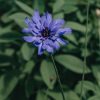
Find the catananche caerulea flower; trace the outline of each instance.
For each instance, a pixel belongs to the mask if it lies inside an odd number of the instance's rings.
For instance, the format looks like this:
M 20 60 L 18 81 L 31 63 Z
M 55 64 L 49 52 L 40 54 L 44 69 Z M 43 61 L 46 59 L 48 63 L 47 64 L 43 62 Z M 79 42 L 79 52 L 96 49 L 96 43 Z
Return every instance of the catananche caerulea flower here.
M 29 42 L 33 44 L 38 47 L 38 53 L 39 55 L 43 54 L 44 51 L 46 51 L 50 53 L 53 53 L 60 48 L 60 45 L 64 45 L 68 42 L 64 40 L 61 37 L 62 35 L 66 33 L 67 34 L 71 33 L 72 30 L 69 28 L 62 28 L 63 23 L 64 25 L 64 20 L 62 19 L 58 19 L 54 20 L 52 19 L 52 15 L 49 13 L 48 12 L 46 13 L 42 16 L 41 17 L 39 13 L 37 9 L 36 11 L 35 9 L 34 14 L 31 19 L 27 18 L 26 16 L 25 21 L 26 25 L 27 23 L 28 28 L 24 28 L 23 31 L 25 33 L 27 33 L 27 35 L 23 37 L 26 42 Z

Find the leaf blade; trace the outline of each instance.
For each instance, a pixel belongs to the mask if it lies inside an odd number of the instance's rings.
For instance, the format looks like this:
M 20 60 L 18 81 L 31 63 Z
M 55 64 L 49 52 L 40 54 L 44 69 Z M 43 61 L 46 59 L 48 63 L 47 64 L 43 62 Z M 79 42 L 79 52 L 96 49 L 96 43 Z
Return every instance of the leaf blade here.
M 58 55 L 60 56 L 56 56 L 55 58 L 57 62 L 61 64 L 66 68 L 74 72 L 81 74 L 83 73 L 83 65 L 84 65 L 82 61 L 78 58 L 74 56 L 70 55 Z M 85 72 L 86 73 L 90 73 L 90 70 L 87 66 Z

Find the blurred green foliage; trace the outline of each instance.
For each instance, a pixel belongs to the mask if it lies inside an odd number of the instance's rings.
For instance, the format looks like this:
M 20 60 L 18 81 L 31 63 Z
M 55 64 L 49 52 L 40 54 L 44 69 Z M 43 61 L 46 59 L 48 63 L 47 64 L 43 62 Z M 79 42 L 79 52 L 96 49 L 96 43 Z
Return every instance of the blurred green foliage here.
M 57 18 L 63 18 L 65 21 L 65 26 L 71 27 L 73 29 L 73 33 L 70 35 L 64 36 L 65 39 L 69 41 L 69 45 L 61 48 L 58 52 L 54 55 L 56 63 L 62 83 L 66 100 L 80 100 L 81 82 L 82 73 L 83 69 L 84 61 L 83 63 L 84 55 L 84 46 L 85 42 L 86 20 L 86 10 L 87 0 L 18 0 L 0 0 L 0 100 L 62 100 L 61 94 L 59 90 L 59 86 L 56 81 L 57 81 L 56 76 L 52 62 L 49 56 L 45 54 L 41 56 L 37 56 L 37 48 L 30 44 L 24 42 L 22 38 L 23 34 L 21 29 L 26 26 L 24 22 L 25 17 L 27 16 L 31 17 L 33 13 L 34 9 L 38 9 L 42 15 L 46 11 L 52 13 L 54 19 Z M 89 14 L 88 36 L 87 47 L 87 55 L 86 53 L 87 61 L 85 76 L 84 87 L 83 100 L 100 100 L 100 49 L 99 45 L 100 25 L 100 15 L 99 17 L 95 10 L 100 8 L 100 0 L 88 0 L 90 5 Z

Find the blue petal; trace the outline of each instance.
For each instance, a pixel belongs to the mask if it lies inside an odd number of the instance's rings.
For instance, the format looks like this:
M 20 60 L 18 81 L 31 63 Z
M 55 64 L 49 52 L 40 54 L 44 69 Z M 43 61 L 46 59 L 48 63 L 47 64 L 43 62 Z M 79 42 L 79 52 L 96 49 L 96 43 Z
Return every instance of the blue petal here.
M 38 46 L 38 55 L 39 55 L 43 54 L 42 43 Z
M 43 43 L 43 44 L 42 48 L 47 51 L 47 52 L 52 53 L 54 52 L 53 47 L 48 44 Z
M 56 40 L 54 43 L 54 47 L 57 51 L 60 47 L 60 46 L 58 42 Z
M 53 53 L 55 48 L 56 51 L 57 50 L 61 47 L 60 46 L 58 42 L 50 39 L 46 39 L 44 42 L 43 49 L 44 49 L 50 48 L 52 51 Z M 49 47 L 48 48 L 48 46 L 49 46 Z
M 32 31 L 28 28 L 25 28 L 21 30 L 23 31 L 21 32 L 26 33 L 30 33 Z
M 64 40 L 59 38 L 56 40 L 62 45 L 66 45 L 68 43 Z
M 34 42 L 34 44 L 37 48 L 40 44 L 39 42 Z
M 64 20 L 62 19 L 59 19 L 55 20 L 51 23 L 50 28 L 51 31 L 54 31 L 58 29 L 64 24 Z
M 30 22 L 29 18 L 26 17 L 25 20 L 25 22 L 28 26 Z
M 51 44 L 53 43 L 52 40 L 48 39 L 47 38 L 44 42 L 44 44 L 48 44 L 46 45 Z
M 63 28 L 65 29 L 60 29 L 56 32 L 60 35 L 63 35 L 64 33 L 68 34 L 73 32 L 72 31 L 71 28 Z
M 42 48 L 45 50 L 47 45 L 44 43 L 43 44 Z
M 52 23 L 52 18 L 51 14 L 49 14 L 48 12 L 44 14 L 41 18 L 41 23 L 43 27 L 48 27 L 49 28 L 51 21 Z
M 33 35 L 37 35 L 36 34 L 41 32 L 38 31 L 40 30 L 36 28 L 34 23 L 28 18 L 25 18 L 25 22 L 28 26 L 28 28 L 30 31 L 30 33 L 31 31 Z M 24 31 L 23 29 L 24 32 L 29 31 L 25 29 Z
M 39 28 L 38 30 L 36 27 L 33 27 L 32 30 L 34 32 L 37 34 L 40 34 Z
M 23 39 L 27 42 L 33 42 L 35 38 L 36 37 L 30 36 L 24 36 Z
M 51 46 L 47 45 L 46 48 L 47 52 L 52 53 L 54 52 L 53 48 Z
M 34 24 L 30 19 L 26 17 L 25 19 L 25 23 L 29 26 L 27 27 L 33 27 L 34 25 Z
M 41 17 L 41 22 L 42 28 L 45 28 L 46 26 L 46 16 L 45 15 Z
M 34 44 L 35 46 L 39 46 L 42 42 L 41 38 L 40 37 L 36 37 L 35 41 L 34 39 Z
M 32 18 L 32 20 L 36 23 L 40 23 L 39 20 L 40 22 L 40 17 L 39 12 L 40 11 L 36 10 L 35 9 L 34 14 Z
M 52 15 L 51 14 L 47 12 L 45 15 L 46 17 L 46 22 L 48 28 L 49 26 L 52 21 Z
M 40 23 L 36 23 L 35 25 L 37 28 L 37 29 L 41 30 L 41 23 L 39 22 Z

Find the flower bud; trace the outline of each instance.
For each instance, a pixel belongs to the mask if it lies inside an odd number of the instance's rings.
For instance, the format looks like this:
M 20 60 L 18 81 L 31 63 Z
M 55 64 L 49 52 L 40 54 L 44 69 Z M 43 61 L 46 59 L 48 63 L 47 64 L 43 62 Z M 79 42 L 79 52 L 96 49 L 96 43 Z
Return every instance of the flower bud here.
M 96 12 L 97 17 L 100 17 L 100 9 L 98 8 L 97 7 Z

